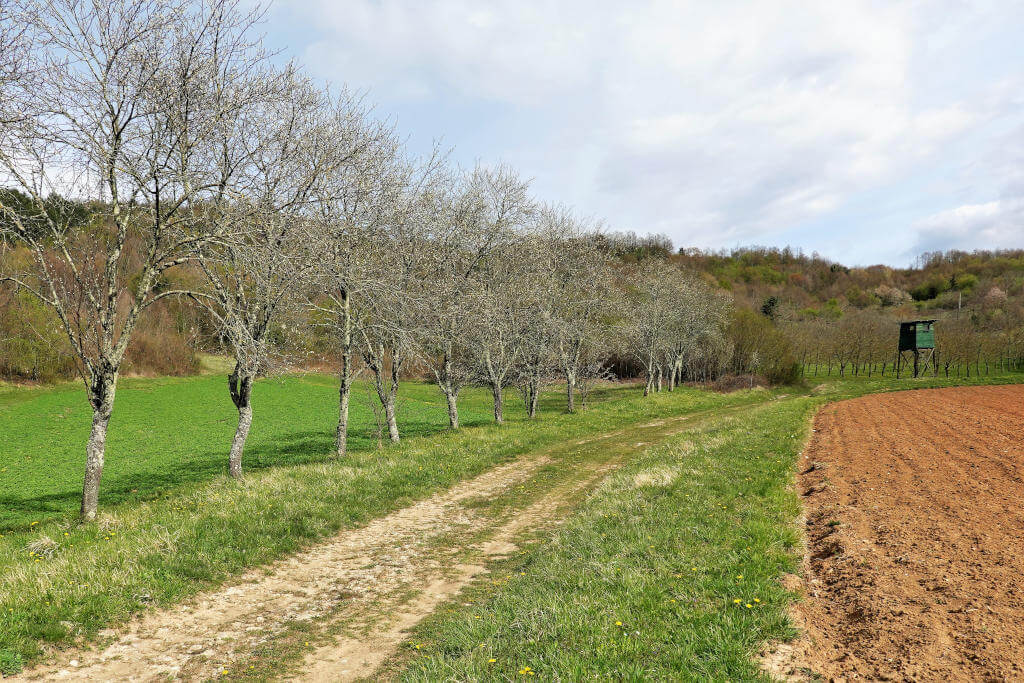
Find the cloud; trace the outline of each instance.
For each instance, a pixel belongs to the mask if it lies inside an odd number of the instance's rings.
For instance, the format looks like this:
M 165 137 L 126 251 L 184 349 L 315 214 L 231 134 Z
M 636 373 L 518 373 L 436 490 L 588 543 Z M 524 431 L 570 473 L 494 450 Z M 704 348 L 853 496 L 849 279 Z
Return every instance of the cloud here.
M 1024 51 L 1013 27 L 1024 24 L 1024 6 L 1016 3 L 994 7 L 982 2 L 897 3 L 715 2 L 565 0 L 559 3 L 371 0 L 310 0 L 277 5 L 272 23 L 307 27 L 313 36 L 295 47 L 316 75 L 368 89 L 385 111 L 396 112 L 403 130 L 425 139 L 440 135 L 461 147 L 461 159 L 508 160 L 535 181 L 535 190 L 543 199 L 567 201 L 622 228 L 668 233 L 679 245 L 728 246 L 740 242 L 783 243 L 802 225 L 835 217 L 837 224 L 851 225 L 850 215 L 861 215 L 869 224 L 885 224 L 872 207 L 904 202 L 916 207 L 905 228 L 947 208 L 952 198 L 965 206 L 983 204 L 1010 181 L 991 158 L 996 139 L 1022 120 L 1020 61 Z M 903 229 L 904 249 L 913 245 L 913 231 Z M 876 249 L 879 258 L 901 251 L 888 246 Z
M 915 226 L 917 235 L 915 253 L 938 250 L 959 249 L 969 251 L 979 249 L 1020 248 L 1024 245 L 1024 196 L 975 204 L 967 204 L 936 213 L 923 219 Z

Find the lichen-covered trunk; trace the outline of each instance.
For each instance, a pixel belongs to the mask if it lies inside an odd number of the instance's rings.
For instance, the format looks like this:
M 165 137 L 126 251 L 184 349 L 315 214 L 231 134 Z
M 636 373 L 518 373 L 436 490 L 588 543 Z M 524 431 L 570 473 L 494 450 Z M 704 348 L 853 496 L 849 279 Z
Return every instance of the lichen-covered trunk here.
M 529 394 L 528 416 L 531 420 L 536 417 L 539 399 L 539 384 L 531 383 Z
M 234 478 L 241 478 L 242 474 L 242 460 L 244 448 L 250 430 L 252 419 L 252 410 L 250 405 L 245 405 L 238 408 L 239 417 L 229 456 L 229 474 Z
M 385 412 L 388 429 L 389 438 L 392 442 L 397 443 L 400 441 L 400 436 L 397 424 L 395 402 L 393 398 L 390 398 L 384 405 Z
M 575 411 L 576 376 L 575 372 L 567 370 L 565 374 L 566 380 L 567 404 L 567 412 L 574 413 Z
M 99 489 L 104 464 L 106 435 L 113 406 L 117 376 L 116 371 L 95 375 L 89 388 L 90 402 L 93 408 L 93 417 L 91 430 L 86 449 L 86 464 L 80 512 L 81 520 L 91 522 L 97 518 Z
M 451 429 L 455 430 L 459 429 L 458 398 L 459 389 L 455 385 L 453 381 L 453 369 L 451 344 L 447 344 L 444 353 L 442 366 L 440 372 L 435 374 L 439 387 L 446 398 L 450 425 Z
M 352 354 L 351 308 L 350 297 L 347 292 L 342 292 L 342 327 L 341 342 L 342 348 L 339 387 L 339 418 L 336 430 L 335 449 L 338 457 L 344 457 L 347 452 L 347 434 L 349 415 L 349 407 L 352 383 Z
M 493 411 L 495 423 L 503 423 L 503 378 L 498 372 L 493 362 L 489 351 L 486 351 L 484 357 L 486 367 L 494 401 Z
M 234 478 L 242 478 L 242 461 L 244 448 L 250 429 L 252 421 L 251 395 L 252 375 L 243 371 L 236 362 L 236 367 L 228 379 L 231 398 L 238 411 L 238 421 L 229 456 L 229 474 Z
M 396 399 L 399 382 L 398 375 L 398 358 L 393 353 L 389 379 L 385 379 L 383 361 L 385 354 L 381 351 L 378 357 L 371 366 L 374 374 L 374 382 L 377 394 L 383 408 L 390 441 L 398 443 L 400 439 L 396 415 Z
M 494 406 L 494 417 L 496 423 L 503 423 L 503 390 L 500 382 L 492 382 L 492 390 Z
M 457 401 L 458 397 L 458 393 L 456 389 L 453 391 L 445 391 L 445 396 L 446 396 L 449 420 L 451 429 L 456 430 L 459 428 L 459 418 Z
M 349 415 L 349 408 L 351 389 L 350 382 L 346 382 L 342 379 L 339 389 L 339 418 L 336 430 L 335 447 L 337 457 L 344 457 L 347 453 L 347 434 Z

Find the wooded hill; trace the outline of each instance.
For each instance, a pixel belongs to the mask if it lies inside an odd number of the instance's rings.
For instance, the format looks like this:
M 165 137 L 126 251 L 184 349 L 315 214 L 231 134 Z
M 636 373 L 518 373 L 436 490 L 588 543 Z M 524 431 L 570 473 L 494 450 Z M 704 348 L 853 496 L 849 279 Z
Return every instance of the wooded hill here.
M 934 317 L 942 319 L 959 312 L 983 327 L 1018 324 L 1024 319 L 1024 250 L 932 252 L 922 255 L 914 267 L 898 268 L 882 265 L 852 268 L 814 255 L 809 256 L 791 249 L 752 247 L 725 252 L 714 252 L 683 248 L 671 258 L 682 265 L 709 274 L 719 286 L 732 292 L 737 300 L 753 308 L 769 307 L 777 320 L 839 319 L 846 311 L 873 310 L 904 317 Z

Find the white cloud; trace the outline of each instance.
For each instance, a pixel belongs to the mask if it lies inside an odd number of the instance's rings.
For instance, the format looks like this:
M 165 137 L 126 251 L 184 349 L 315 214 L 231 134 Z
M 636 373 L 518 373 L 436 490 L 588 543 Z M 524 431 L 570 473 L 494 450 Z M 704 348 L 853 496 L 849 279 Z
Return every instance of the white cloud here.
M 871 208 L 854 205 L 863 193 L 912 191 L 925 213 L 935 213 L 951 199 L 927 177 L 940 168 L 950 168 L 966 205 L 980 202 L 1008 181 L 992 167 L 977 168 L 991 148 L 996 130 L 1021 121 L 1019 64 L 1023 51 L 1012 27 L 1024 24 L 1024 5 L 977 2 L 886 4 L 864 1 L 810 3 L 787 0 L 765 3 L 654 0 L 632 3 L 574 0 L 552 3 L 496 1 L 310 0 L 278 5 L 274 19 L 313 27 L 314 37 L 303 49 L 303 59 L 319 76 L 371 89 L 372 97 L 394 111 L 435 106 L 446 114 L 430 131 L 409 131 L 426 139 L 439 134 L 458 145 L 462 131 L 473 130 L 474 148 L 461 150 L 467 158 L 504 159 L 518 166 L 543 198 L 570 201 L 586 212 L 604 215 L 617 227 L 666 232 L 679 243 L 714 246 L 783 240 L 800 222 Z M 417 122 L 400 120 L 406 131 Z
M 967 204 L 936 213 L 923 219 L 916 225 L 917 237 L 917 252 L 944 250 L 953 248 L 967 250 L 1024 247 L 1024 196 L 975 204 Z

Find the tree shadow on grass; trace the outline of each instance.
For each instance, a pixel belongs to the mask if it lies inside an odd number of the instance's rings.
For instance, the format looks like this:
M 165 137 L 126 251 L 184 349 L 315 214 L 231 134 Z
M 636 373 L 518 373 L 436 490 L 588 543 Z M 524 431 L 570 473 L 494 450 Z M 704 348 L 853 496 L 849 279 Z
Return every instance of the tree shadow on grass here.
M 226 440 L 221 446 L 168 463 L 162 463 L 150 470 L 119 475 L 109 469 L 101 485 L 100 500 L 101 508 L 112 510 L 121 505 L 162 499 L 227 473 L 227 458 L 230 442 Z M 243 466 L 245 471 L 253 472 L 284 466 L 293 466 L 330 460 L 334 451 L 334 430 L 307 430 L 293 432 L 286 435 L 251 440 L 245 451 Z M 70 484 L 62 490 L 26 497 L 0 491 L 0 533 L 26 530 L 32 522 L 63 518 L 72 519 L 80 504 L 81 488 L 76 484 Z M 403 440 L 434 436 L 448 430 L 447 424 L 418 411 L 408 410 L 403 421 L 399 405 L 399 423 Z M 359 453 L 376 449 L 378 442 L 377 430 L 374 424 L 354 424 L 349 433 L 349 453 Z M 483 427 L 493 422 L 488 409 L 463 410 L 462 428 Z M 559 394 L 545 394 L 542 398 L 542 411 L 547 414 L 564 413 L 564 400 Z M 592 392 L 590 400 L 597 403 L 612 391 L 601 387 Z M 516 415 L 509 415 L 510 421 L 517 421 Z M 386 431 L 382 434 L 383 442 L 387 443 Z

